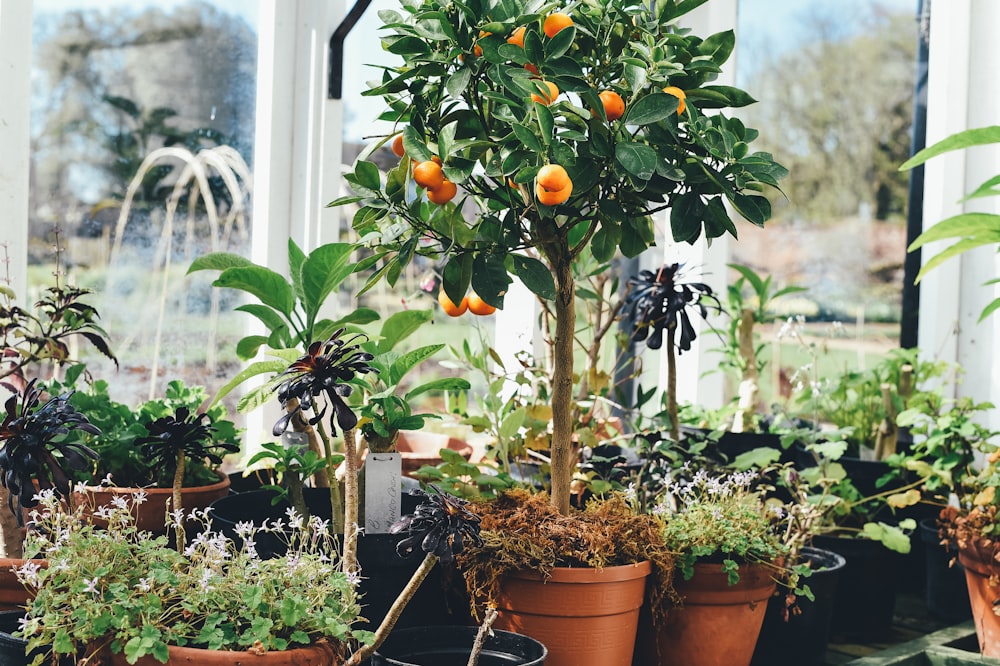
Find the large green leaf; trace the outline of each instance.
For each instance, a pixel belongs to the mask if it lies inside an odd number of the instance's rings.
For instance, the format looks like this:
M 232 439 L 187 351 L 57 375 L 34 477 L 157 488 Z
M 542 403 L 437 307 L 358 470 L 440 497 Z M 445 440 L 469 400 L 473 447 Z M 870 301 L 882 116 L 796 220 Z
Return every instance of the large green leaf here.
M 381 336 L 377 346 L 377 353 L 381 354 L 394 348 L 396 344 L 407 338 L 425 323 L 433 318 L 433 312 L 429 310 L 406 310 L 395 313 L 385 320 L 381 330 Z
M 302 265 L 301 274 L 305 309 L 310 321 L 314 321 L 317 314 L 327 298 L 352 271 L 349 261 L 355 247 L 348 243 L 331 243 L 319 247 L 312 251 Z
M 260 266 L 251 265 L 230 268 L 224 271 L 214 282 L 214 286 L 219 287 L 237 289 L 248 293 L 258 298 L 262 303 L 271 307 L 287 317 L 291 315 L 295 302 L 291 287 L 284 277 L 274 271 Z
M 489 305 L 500 308 L 503 304 L 503 297 L 506 292 L 511 281 L 506 269 L 503 258 L 497 255 L 487 254 L 479 254 L 474 258 L 471 282 L 473 289 L 480 298 Z
M 658 122 L 676 114 L 679 103 L 678 98 L 669 94 L 657 92 L 640 99 L 627 110 L 624 120 L 627 125 L 648 125 Z
M 900 166 L 899 170 L 907 170 L 919 165 L 934 157 L 947 152 L 963 149 L 974 146 L 1000 143 L 1000 126 L 990 126 L 981 128 L 975 128 L 956 133 L 920 151 Z
M 405 375 L 421 363 L 432 356 L 445 347 L 443 344 L 430 345 L 422 346 L 401 355 L 393 361 L 389 369 L 388 376 L 383 378 L 386 383 L 391 386 L 397 385 Z
M 537 295 L 548 300 L 554 299 L 556 295 L 554 279 L 550 270 L 544 263 L 532 257 L 514 254 L 512 260 L 515 274 L 527 288 Z
M 642 180 L 647 181 L 652 177 L 656 170 L 658 159 L 656 151 L 651 147 L 641 143 L 633 142 L 622 142 L 615 145 L 615 157 L 617 162 L 629 173 Z
M 216 270 L 223 271 L 230 268 L 237 267 L 250 266 L 254 263 L 242 256 L 230 253 L 218 252 L 204 255 L 195 259 L 188 268 L 187 273 L 189 274 L 201 270 Z
M 219 389 L 218 393 L 214 397 L 210 406 L 216 406 L 227 395 L 234 389 L 249 379 L 264 374 L 276 375 L 282 372 L 288 367 L 288 363 L 282 360 L 266 360 L 252 363 L 237 374 L 232 379 Z

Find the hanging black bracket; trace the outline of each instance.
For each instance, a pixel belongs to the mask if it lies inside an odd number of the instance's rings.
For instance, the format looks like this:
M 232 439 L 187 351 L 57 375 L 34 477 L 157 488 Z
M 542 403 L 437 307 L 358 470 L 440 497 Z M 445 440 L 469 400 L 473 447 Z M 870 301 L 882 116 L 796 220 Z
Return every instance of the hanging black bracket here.
M 344 42 L 348 34 L 360 19 L 370 4 L 372 0 L 357 0 L 345 17 L 332 34 L 328 45 L 329 59 L 328 86 L 328 99 L 342 99 L 342 94 L 344 55 Z

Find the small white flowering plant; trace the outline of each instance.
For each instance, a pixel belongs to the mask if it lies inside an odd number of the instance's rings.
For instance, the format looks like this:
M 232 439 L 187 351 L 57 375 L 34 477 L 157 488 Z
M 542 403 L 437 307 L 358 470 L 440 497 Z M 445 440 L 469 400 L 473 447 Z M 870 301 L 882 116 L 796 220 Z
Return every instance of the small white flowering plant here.
M 82 664 L 97 663 L 104 652 L 123 653 L 130 664 L 148 654 L 165 664 L 169 645 L 256 652 L 286 649 L 326 641 L 337 654 L 346 655 L 352 643 L 370 641 L 372 633 L 351 629 L 360 614 L 357 576 L 343 572 L 327 525 L 318 518 L 305 519 L 290 509 L 288 517 L 256 527 L 248 523 L 236 525 L 237 541 L 207 529 L 207 511 L 195 510 L 189 516 L 204 529 L 191 538 L 180 553 L 165 538 L 136 529 L 130 503 L 145 501 L 141 493 L 133 501 L 117 496 L 111 505 L 93 510 L 108 525 L 101 529 L 84 519 L 83 507 L 69 514 L 51 491 L 40 492 L 26 543 L 28 554 L 48 559 L 47 569 L 28 562 L 17 570 L 21 582 L 36 593 L 19 631 L 31 650 L 39 648 L 57 656 L 68 655 Z M 261 531 L 274 533 L 289 542 L 286 555 L 263 561 L 254 550 L 254 537 Z M 171 518 L 175 523 L 186 517 L 176 510 Z M 32 664 L 43 664 L 49 655 L 39 655 Z
M 696 562 L 722 563 L 731 585 L 738 583 L 740 566 L 755 563 L 773 568 L 776 578 L 787 579 L 789 573 L 784 566 L 790 548 L 785 542 L 782 524 L 787 515 L 787 509 L 780 501 L 767 499 L 762 476 L 756 471 L 721 473 L 700 469 L 687 476 L 683 467 L 679 474 L 667 482 L 659 501 L 650 511 L 662 524 L 661 534 L 668 548 L 677 554 L 677 567 L 686 580 L 694 576 Z

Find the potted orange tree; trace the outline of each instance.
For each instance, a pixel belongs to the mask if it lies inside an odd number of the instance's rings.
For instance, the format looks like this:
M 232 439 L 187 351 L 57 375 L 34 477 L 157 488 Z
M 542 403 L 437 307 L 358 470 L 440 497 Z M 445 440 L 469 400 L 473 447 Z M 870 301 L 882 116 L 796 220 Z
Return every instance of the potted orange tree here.
M 556 323 L 551 337 L 551 501 L 561 514 L 570 513 L 570 482 L 578 455 L 573 440 L 574 377 L 573 340 L 576 330 L 576 288 L 572 269 L 575 261 L 590 254 L 600 262 L 619 254 L 635 257 L 655 243 L 653 215 L 668 210 L 672 239 L 683 243 L 737 233 L 730 210 L 759 226 L 770 217 L 770 203 L 762 194 L 786 173 L 771 155 L 749 149 L 758 132 L 716 109 L 745 106 L 755 100 L 742 90 L 712 83 L 732 51 L 736 39 L 730 30 L 703 39 L 680 28 L 677 21 L 702 2 L 667 0 L 651 6 L 624 2 L 531 4 L 486 0 L 458 4 L 432 0 L 380 12 L 387 32 L 382 44 L 406 62 L 385 68 L 381 82 L 366 94 L 384 98 L 389 108 L 381 117 L 394 123 L 395 129 L 374 147 L 393 141 L 402 160 L 384 176 L 364 155 L 345 176 L 354 191 L 332 205 L 358 204 L 353 227 L 374 250 L 377 269 L 370 280 L 394 281 L 417 253 L 443 260 L 442 287 L 450 303 L 461 303 L 467 295 L 499 309 L 514 277 L 549 304 Z M 553 664 L 560 658 L 549 646 Z

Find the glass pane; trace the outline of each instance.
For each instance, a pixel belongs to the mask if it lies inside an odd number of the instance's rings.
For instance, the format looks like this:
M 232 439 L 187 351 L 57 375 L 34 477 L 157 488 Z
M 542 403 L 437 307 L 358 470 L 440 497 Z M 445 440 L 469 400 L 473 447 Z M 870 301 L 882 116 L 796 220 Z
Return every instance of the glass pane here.
M 132 404 L 152 393 L 162 395 L 166 382 L 175 378 L 216 390 L 237 368 L 231 352 L 246 323 L 245 316 L 232 312 L 233 303 L 220 303 L 209 273 L 184 276 L 191 259 L 214 249 L 245 253 L 249 246 L 249 169 L 254 131 L 257 36 L 256 2 L 35 0 L 33 65 L 30 282 L 37 293 L 52 284 L 54 231 L 60 230 L 62 279 L 93 290 L 85 300 L 98 308 L 121 366 L 118 371 L 84 342 L 79 351 L 96 377 L 109 381 L 114 398 Z M 121 228 L 120 213 L 126 200 L 128 212 Z M 203 177 L 205 192 L 193 184 Z M 133 181 L 141 167 L 145 175 Z
M 778 301 L 785 315 L 805 315 L 813 331 L 825 335 L 833 322 L 843 323 L 845 334 L 830 344 L 843 348 L 838 369 L 870 363 L 866 356 L 898 345 L 906 235 L 908 175 L 896 169 L 910 155 L 918 39 L 917 0 L 847 0 L 835 3 L 819 3 L 808 0 L 739 0 L 737 84 L 761 100 L 740 113 L 748 125 L 761 130 L 755 149 L 769 151 L 791 171 L 781 185 L 786 197 L 773 197 L 774 217 L 762 231 L 744 224 L 739 241 L 733 244 L 733 261 L 750 266 L 761 275 L 772 275 L 777 286 L 794 284 L 809 288 L 807 292 Z

